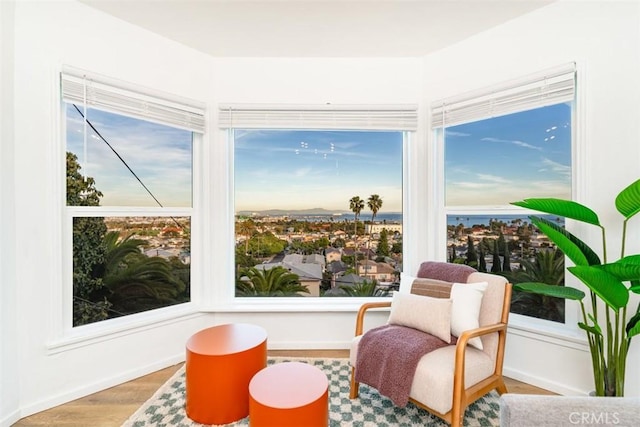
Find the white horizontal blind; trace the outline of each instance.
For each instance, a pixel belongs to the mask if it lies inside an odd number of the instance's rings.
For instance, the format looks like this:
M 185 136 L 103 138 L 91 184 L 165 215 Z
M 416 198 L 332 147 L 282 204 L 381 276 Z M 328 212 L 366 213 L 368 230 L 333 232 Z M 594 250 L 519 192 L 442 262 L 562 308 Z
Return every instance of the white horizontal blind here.
M 205 113 L 206 105 L 200 102 L 141 87 L 65 66 L 61 73 L 61 89 L 63 100 L 70 103 L 85 104 L 89 107 L 129 116 L 199 133 L 204 133 L 205 127 Z
M 221 105 L 219 112 L 219 128 L 258 129 L 327 129 L 392 130 L 413 131 L 417 129 L 417 105 L 381 105 L 377 106 L 361 105 L 276 105 L 237 104 L 233 105 Z
M 431 109 L 431 128 L 445 127 L 518 112 L 565 102 L 573 101 L 575 94 L 575 63 L 571 63 L 503 84 L 468 93 L 463 95 L 434 102 Z

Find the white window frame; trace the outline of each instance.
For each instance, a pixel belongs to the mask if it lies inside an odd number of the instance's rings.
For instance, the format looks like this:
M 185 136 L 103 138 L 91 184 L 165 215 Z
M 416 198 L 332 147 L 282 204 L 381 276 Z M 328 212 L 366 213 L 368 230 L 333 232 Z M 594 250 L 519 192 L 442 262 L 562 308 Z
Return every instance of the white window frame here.
M 527 76 L 434 102 L 431 106 L 431 136 L 434 142 L 431 152 L 437 163 L 434 173 L 434 180 L 438 189 L 435 203 L 438 207 L 435 221 L 437 229 L 437 253 L 441 260 L 447 259 L 447 236 L 446 227 L 448 215 L 461 215 L 483 214 L 494 212 L 498 215 L 524 215 L 540 213 L 511 206 L 461 206 L 447 207 L 445 203 L 444 138 L 442 130 L 444 125 L 453 125 L 477 121 L 572 100 L 572 145 L 571 150 L 572 172 L 572 198 L 577 201 L 584 192 L 579 184 L 584 182 L 580 159 L 585 155 L 582 140 L 582 121 L 578 118 L 583 113 L 582 102 L 582 88 L 574 82 L 580 80 L 583 72 L 576 61 L 551 68 Z M 510 326 L 524 335 L 532 333 L 536 335 L 541 334 L 550 340 L 564 339 L 580 346 L 584 343 L 584 333 L 576 326 L 580 316 L 578 304 L 574 304 L 573 310 L 569 301 L 565 310 L 565 322 L 561 323 L 514 313 L 510 313 Z M 565 271 L 565 284 L 577 287 L 583 286 Z M 495 97 L 504 101 L 499 108 L 494 108 L 493 101 Z M 509 103 L 510 99 L 518 99 L 518 93 L 522 93 L 521 102 Z M 540 87 L 537 98 L 533 94 L 536 86 Z M 566 226 L 571 229 L 572 222 L 568 220 Z M 453 106 L 450 117 L 447 108 Z M 453 123 L 447 123 L 447 116 L 451 119 Z M 565 262 L 568 266 L 570 262 L 565 256 Z M 550 83 L 545 90 L 545 82 Z M 466 110 L 465 106 L 474 106 Z
M 214 241 L 213 253 L 225 254 L 219 265 L 225 266 L 222 280 L 215 280 L 216 286 L 208 287 L 206 300 L 210 302 L 205 310 L 219 312 L 354 312 L 365 302 L 389 300 L 390 297 L 368 297 L 296 298 L 277 297 L 253 298 L 236 297 L 234 267 L 235 242 L 234 163 L 233 129 L 300 129 L 323 130 L 386 130 L 403 131 L 403 260 L 411 257 L 412 250 L 405 237 L 414 225 L 410 219 L 418 216 L 408 213 L 416 209 L 407 199 L 412 186 L 408 184 L 409 171 L 420 162 L 408 155 L 416 150 L 418 127 L 418 106 L 413 104 L 391 105 L 303 105 L 281 104 L 220 104 L 217 118 L 219 130 L 217 136 L 225 144 L 218 144 L 219 155 L 224 150 L 224 157 L 220 155 L 213 158 L 212 168 L 219 166 L 225 170 L 226 179 L 229 184 L 224 202 L 228 209 L 216 224 L 217 232 L 225 237 Z
M 207 154 L 205 129 L 206 121 L 206 103 L 193 100 L 63 65 L 55 77 L 55 85 L 61 89 L 55 93 L 54 107 L 56 122 L 54 128 L 58 143 L 52 145 L 52 157 L 55 161 L 56 179 L 53 185 L 58 196 L 55 202 L 60 213 L 60 231 L 57 239 L 61 244 L 60 249 L 53 252 L 60 254 L 52 271 L 59 272 L 58 286 L 52 286 L 51 299 L 55 315 L 51 323 L 51 338 L 47 345 L 48 355 L 66 351 L 123 336 L 133 331 L 179 321 L 199 314 L 197 301 L 201 298 L 204 276 L 202 266 L 204 245 L 202 213 L 204 209 L 203 194 L 203 160 Z M 73 327 L 73 290 L 72 241 L 73 217 L 98 217 L 154 216 L 164 217 L 181 216 L 190 218 L 191 238 L 191 261 L 190 302 L 178 304 L 84 325 Z M 88 108 L 102 109 L 117 114 L 155 122 L 192 132 L 192 202 L 190 207 L 115 207 L 111 206 L 87 207 L 66 205 L 66 102 L 86 103 Z M 77 85 L 72 85 L 72 89 L 65 92 L 64 81 L 75 83 L 82 80 L 89 81 L 99 89 L 98 96 L 91 99 L 88 91 L 83 90 L 84 99 L 78 99 Z M 100 99 L 112 100 L 111 106 L 106 104 Z M 118 100 L 123 101 L 124 108 L 119 108 Z M 117 98 L 109 98 L 116 93 Z

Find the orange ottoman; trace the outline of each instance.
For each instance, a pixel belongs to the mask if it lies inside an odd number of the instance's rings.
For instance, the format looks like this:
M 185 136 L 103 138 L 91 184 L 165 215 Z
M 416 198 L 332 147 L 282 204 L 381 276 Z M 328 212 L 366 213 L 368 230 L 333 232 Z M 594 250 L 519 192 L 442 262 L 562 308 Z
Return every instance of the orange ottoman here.
M 267 333 L 262 327 L 246 324 L 225 324 L 202 330 L 190 337 L 186 345 L 186 397 L 186 412 L 188 417 L 201 424 L 226 424 L 246 417 L 249 413 L 249 402 L 248 389 L 250 380 L 255 374 L 266 366 L 267 352 Z
M 272 365 L 262 370 L 255 375 L 249 384 L 250 408 L 249 425 L 253 427 L 271 426 L 276 427 L 327 427 L 329 419 L 328 394 L 328 381 L 326 375 L 319 369 L 309 364 L 297 362 L 285 362 Z

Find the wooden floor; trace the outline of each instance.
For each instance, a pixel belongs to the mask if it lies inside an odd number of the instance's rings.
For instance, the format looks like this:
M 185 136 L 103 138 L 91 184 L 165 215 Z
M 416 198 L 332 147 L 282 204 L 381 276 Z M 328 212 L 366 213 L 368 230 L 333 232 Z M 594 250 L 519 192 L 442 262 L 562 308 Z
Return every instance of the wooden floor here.
M 22 419 L 13 425 L 18 427 L 37 426 L 102 427 L 119 427 L 132 414 L 176 371 L 183 365 L 179 364 L 123 384 L 30 416 Z M 344 358 L 348 357 L 348 350 L 278 351 L 271 350 L 268 355 L 273 356 L 302 357 L 331 357 Z M 523 394 L 554 394 L 546 390 L 540 389 L 518 381 L 506 378 L 506 384 L 509 392 Z

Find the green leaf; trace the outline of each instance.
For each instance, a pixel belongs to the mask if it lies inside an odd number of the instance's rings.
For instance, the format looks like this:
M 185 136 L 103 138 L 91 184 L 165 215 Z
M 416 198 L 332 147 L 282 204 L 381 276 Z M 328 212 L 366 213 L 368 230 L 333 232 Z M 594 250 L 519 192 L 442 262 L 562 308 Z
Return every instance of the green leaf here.
M 597 267 L 615 276 L 621 281 L 635 281 L 640 280 L 640 265 L 624 263 L 622 259 L 613 263 L 606 264 L 598 266 Z
M 568 200 L 553 198 L 532 198 L 517 202 L 512 202 L 511 204 L 525 208 L 538 211 L 573 219 L 595 225 L 600 226 L 599 219 L 596 213 L 589 208 L 576 202 Z
M 582 322 L 578 322 L 578 326 L 582 329 L 595 335 L 602 336 L 602 332 L 600 328 L 599 328 L 597 324 L 593 326 L 589 326 L 585 324 Z
M 640 179 L 639 179 L 621 191 L 615 199 L 615 204 L 618 211 L 627 219 L 631 218 L 640 211 Z
M 627 337 L 630 338 L 633 336 L 640 334 L 640 312 L 638 312 L 630 319 L 626 327 Z
M 520 291 L 532 293 L 547 296 L 567 299 L 572 300 L 581 300 L 585 297 L 585 293 L 582 291 L 574 288 L 563 286 L 552 285 L 536 282 L 527 282 L 513 285 L 513 289 Z
M 577 277 L 598 296 L 611 308 L 617 312 L 620 308 L 625 307 L 629 300 L 629 294 L 627 289 L 623 283 L 615 276 L 597 267 L 591 266 L 574 266 L 567 269 Z
M 556 244 L 561 251 L 576 265 L 596 265 L 601 263 L 597 254 L 585 243 L 572 234 L 567 231 L 563 228 L 552 222 L 543 218 L 535 216 L 530 216 L 531 221 L 535 225 Z
M 631 286 L 629 289 L 629 291 L 634 292 L 632 293 L 640 294 L 640 284 L 638 284 Z

